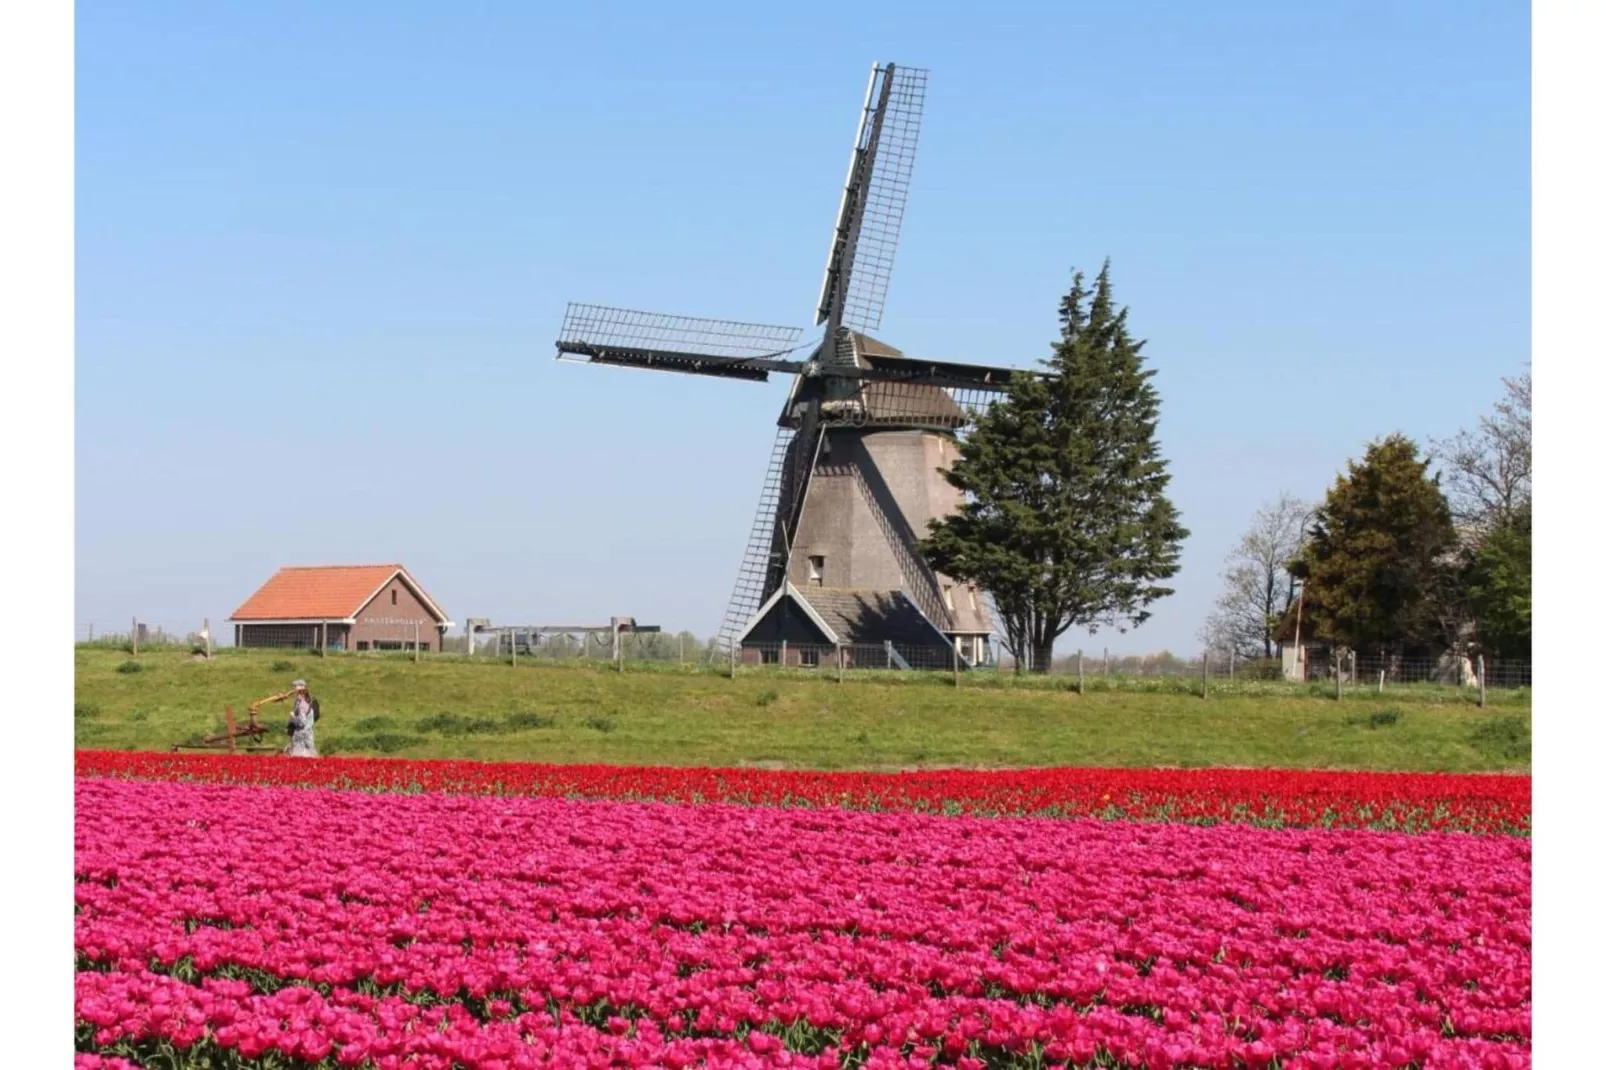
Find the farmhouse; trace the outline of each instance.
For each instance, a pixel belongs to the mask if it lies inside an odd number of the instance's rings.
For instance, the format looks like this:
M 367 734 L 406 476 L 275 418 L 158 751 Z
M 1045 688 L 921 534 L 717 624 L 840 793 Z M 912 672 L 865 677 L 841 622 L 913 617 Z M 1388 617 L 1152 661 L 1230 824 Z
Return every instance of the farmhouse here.
M 339 650 L 412 650 L 415 642 L 420 650 L 439 650 L 444 633 L 453 623 L 402 565 L 383 565 L 283 567 L 230 616 L 237 647 L 300 647 Z

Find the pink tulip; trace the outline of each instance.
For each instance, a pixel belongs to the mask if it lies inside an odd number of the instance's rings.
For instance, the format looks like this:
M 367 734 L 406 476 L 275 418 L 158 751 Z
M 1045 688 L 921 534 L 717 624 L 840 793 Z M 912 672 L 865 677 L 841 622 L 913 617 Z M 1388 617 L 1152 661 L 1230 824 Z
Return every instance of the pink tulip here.
M 1085 1065 L 1096 1059 L 1154 1066 L 1529 1065 L 1531 1021 L 1528 841 L 1512 837 L 1188 826 L 1053 819 L 946 818 L 913 814 L 420 795 L 82 779 L 77 783 L 75 948 L 102 967 L 76 975 L 78 1019 L 97 1030 L 97 1047 L 158 1035 L 192 1043 L 210 1027 L 212 1043 L 254 1060 L 270 1050 L 352 1066 L 785 1066 L 971 1064 L 970 1043 Z M 186 960 L 294 982 L 270 995 L 216 975 L 181 981 L 149 969 Z M 795 1054 L 766 1029 L 843 1032 L 819 1059 Z M 297 843 L 231 815 L 295 811 Z M 88 878 L 117 872 L 116 886 Z

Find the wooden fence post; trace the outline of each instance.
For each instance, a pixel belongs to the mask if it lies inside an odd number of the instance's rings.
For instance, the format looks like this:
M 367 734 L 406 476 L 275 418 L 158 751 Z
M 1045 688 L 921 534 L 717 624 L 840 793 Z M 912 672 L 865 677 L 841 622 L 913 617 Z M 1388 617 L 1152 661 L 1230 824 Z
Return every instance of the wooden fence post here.
M 1235 677 L 1235 650 L 1229 650 L 1229 682 L 1233 681 Z
M 1484 656 L 1481 652 L 1478 656 L 1476 669 L 1479 689 L 1479 708 L 1485 707 L 1487 702 L 1486 675 Z
M 1335 699 L 1342 700 L 1342 687 L 1343 661 L 1341 656 L 1335 656 L 1332 663 L 1335 686 Z
M 1203 655 L 1201 675 L 1202 689 L 1201 694 L 1203 698 L 1208 698 L 1209 666 L 1209 654 L 1207 650 Z
M 421 634 L 420 623 L 415 620 L 413 625 L 414 637 L 413 635 L 414 642 L 415 664 L 421 663 Z
M 131 621 L 130 646 L 132 655 L 137 656 L 138 652 L 138 626 L 137 617 L 133 617 Z
M 959 656 L 957 639 L 951 639 L 952 651 L 953 683 L 956 688 L 960 686 L 960 677 Z
M 1103 674 L 1107 679 L 1110 674 L 1110 667 L 1109 652 L 1107 646 L 1103 650 Z
M 837 642 L 836 648 L 837 682 L 840 684 L 844 682 L 844 665 L 845 661 L 843 644 Z
M 1385 676 L 1386 670 L 1380 670 L 1378 677 L 1378 694 L 1381 695 L 1383 693 L 1384 689 Z
M 783 638 L 780 643 L 779 658 L 778 663 L 781 668 L 787 667 L 787 641 Z
M 320 644 L 319 657 L 326 657 L 328 648 L 328 625 L 326 621 L 320 623 Z
M 737 662 L 737 644 L 734 640 L 729 643 L 729 675 L 730 679 L 734 680 L 736 676 Z
M 207 659 L 210 660 L 213 652 L 211 635 L 209 623 L 209 619 L 203 617 L 203 631 L 205 638 L 205 651 Z
M 1083 652 L 1080 648 L 1077 653 L 1077 692 L 1080 696 L 1085 693 L 1084 665 L 1083 664 Z

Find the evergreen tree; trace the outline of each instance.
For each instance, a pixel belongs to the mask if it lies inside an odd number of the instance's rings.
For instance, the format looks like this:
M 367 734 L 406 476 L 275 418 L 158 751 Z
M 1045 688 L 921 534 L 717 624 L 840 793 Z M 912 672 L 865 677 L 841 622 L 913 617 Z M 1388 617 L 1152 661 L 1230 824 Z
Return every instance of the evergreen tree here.
M 1306 550 L 1292 570 L 1305 581 L 1311 605 L 1321 606 L 1312 623 L 1316 637 L 1356 651 L 1401 654 L 1435 645 L 1447 638 L 1443 591 L 1455 585 L 1457 538 L 1444 494 L 1411 440 L 1395 433 L 1369 446 L 1361 462 L 1350 462 L 1348 474 L 1339 477 L 1316 512 Z
M 1160 403 L 1140 354 L 1144 343 L 1129 337 L 1126 310 L 1114 308 L 1107 260 L 1090 295 L 1079 271 L 1060 307 L 1061 335 L 1041 377 L 1022 377 L 978 420 L 946 478 L 967 496 L 957 513 L 934 522 L 921 548 L 938 571 L 978 585 L 992 596 L 1010 651 L 1035 672 L 1049 671 L 1054 640 L 1072 626 L 1137 626 L 1150 615 L 1145 607 L 1173 591 L 1157 583 L 1176 574 L 1181 542 L 1188 534 L 1164 491 L 1170 479 L 1154 438 Z
M 1467 588 L 1471 608 L 1477 619 L 1479 643 L 1485 652 L 1496 658 L 1529 660 L 1532 652 L 1532 574 L 1531 507 L 1524 506 L 1511 514 L 1483 538 L 1471 565 Z

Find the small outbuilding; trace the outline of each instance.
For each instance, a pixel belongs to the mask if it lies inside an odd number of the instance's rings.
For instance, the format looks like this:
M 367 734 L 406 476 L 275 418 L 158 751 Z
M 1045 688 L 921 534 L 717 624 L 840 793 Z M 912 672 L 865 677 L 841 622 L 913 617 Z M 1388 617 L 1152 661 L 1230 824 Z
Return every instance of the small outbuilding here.
M 784 663 L 795 666 L 834 664 L 839 648 L 845 665 L 883 668 L 948 668 L 957 639 L 940 629 L 903 591 L 811 587 L 803 591 L 787 581 L 761 606 L 737 638 L 743 662 L 754 664 Z M 985 648 L 966 646 L 960 649 L 960 658 L 967 667 L 981 660 Z
M 299 566 L 282 568 L 231 615 L 236 647 L 281 647 L 363 651 L 370 650 L 440 650 L 445 631 L 453 625 L 442 608 L 432 599 L 402 565 L 390 564 L 349 566 Z

